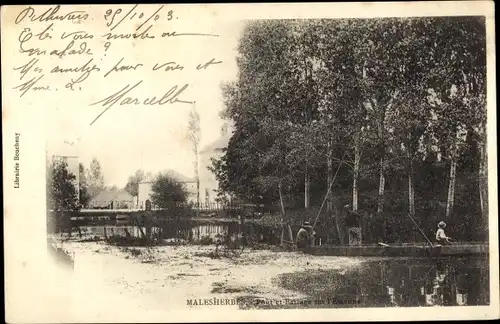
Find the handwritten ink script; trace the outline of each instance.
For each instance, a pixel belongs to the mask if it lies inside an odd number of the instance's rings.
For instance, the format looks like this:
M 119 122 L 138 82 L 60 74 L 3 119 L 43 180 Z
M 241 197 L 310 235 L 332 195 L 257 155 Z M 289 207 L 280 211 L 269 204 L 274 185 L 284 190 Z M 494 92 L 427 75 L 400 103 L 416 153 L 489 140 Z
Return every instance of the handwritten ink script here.
M 188 24 L 189 29 L 179 30 L 187 25 L 176 23 L 184 18 L 167 5 L 132 6 L 92 9 L 88 7 L 62 7 L 58 5 L 50 7 L 21 7 L 14 22 L 18 30 L 18 35 L 16 40 L 17 64 L 13 69 L 17 82 L 13 87 L 21 100 L 42 94 L 60 96 L 64 93 L 72 95 L 78 92 L 92 92 L 87 98 L 92 98 L 86 103 L 77 102 L 90 107 L 99 107 L 103 109 L 89 123 L 93 124 L 111 108 L 123 106 L 155 106 L 189 104 L 196 100 L 189 93 L 193 81 L 197 77 L 183 78 L 183 74 L 217 73 L 217 68 L 224 62 L 216 57 L 185 54 L 179 48 L 184 44 L 217 39 L 219 35 Z M 169 50 L 150 57 L 159 59 L 149 59 L 147 53 L 158 49 L 158 43 Z M 103 91 L 95 92 L 96 86 Z

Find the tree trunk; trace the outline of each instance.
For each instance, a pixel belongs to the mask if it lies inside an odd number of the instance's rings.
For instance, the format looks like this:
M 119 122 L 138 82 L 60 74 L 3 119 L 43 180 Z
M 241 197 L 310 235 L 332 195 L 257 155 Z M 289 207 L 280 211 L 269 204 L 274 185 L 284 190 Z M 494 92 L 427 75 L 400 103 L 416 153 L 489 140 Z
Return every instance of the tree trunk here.
M 378 200 L 378 202 L 377 212 L 382 214 L 383 210 L 384 200 L 385 180 L 385 175 L 384 160 L 382 157 L 380 160 L 379 185 Z
M 378 121 L 378 127 L 377 131 L 380 148 L 380 165 L 379 184 L 378 203 L 377 210 L 378 214 L 383 212 L 385 184 L 385 133 L 384 125 L 385 119 L 385 109 L 380 105 L 372 103 L 373 107 L 377 106 L 379 112 Z
M 406 148 L 407 150 L 408 172 L 408 210 L 410 215 L 413 216 L 415 213 L 414 189 L 413 178 L 413 153 L 411 150 L 411 146 L 410 135 L 408 135 L 409 139 L 407 143 L 405 143 Z
M 197 190 L 197 204 L 199 208 L 200 205 L 200 184 L 199 179 L 197 174 L 197 184 L 196 182 Z
M 337 232 L 339 239 L 340 245 L 345 245 L 345 240 L 342 223 L 341 223 L 342 221 L 340 215 L 340 214 L 337 210 L 335 213 L 335 223 Z
M 327 152 L 327 188 L 330 188 L 331 185 L 333 180 L 333 173 L 332 175 L 333 169 L 332 152 L 331 143 L 328 143 Z M 330 217 L 332 213 L 333 209 L 333 193 L 332 195 L 333 190 L 329 190 L 331 191 L 328 193 L 327 202 L 327 213 L 328 217 Z
M 310 176 L 306 165 L 305 175 L 304 196 L 304 206 L 307 210 L 310 206 Z
M 138 228 L 141 234 L 141 237 L 145 239 L 147 239 L 147 236 L 144 231 L 141 225 L 142 224 L 137 224 L 137 228 Z
M 291 241 L 290 245 L 291 244 L 294 242 L 293 237 L 293 233 L 292 229 L 290 225 L 287 225 L 288 235 L 288 239 L 290 243 Z
M 409 208 L 409 212 L 412 217 L 415 213 L 415 207 L 414 194 L 413 175 L 413 170 L 411 160 L 410 163 L 408 174 L 408 190 Z
M 456 159 L 454 156 L 451 160 L 450 169 L 450 174 L 448 191 L 447 202 L 446 214 L 446 218 L 450 217 L 453 211 L 454 203 L 455 182 L 456 180 L 456 170 L 457 164 Z
M 197 207 L 196 211 L 196 215 L 199 216 L 200 212 L 200 190 L 199 171 L 199 160 L 198 162 L 199 156 L 198 152 L 197 143 L 194 147 L 194 151 L 195 157 L 194 165 L 196 181 L 196 203 Z
M 132 236 L 127 228 L 125 226 L 124 231 L 125 233 L 127 238 L 130 239 L 132 238 Z
M 139 219 L 136 218 L 135 220 L 135 224 L 136 226 L 139 230 L 141 234 L 141 237 L 145 239 L 147 239 L 147 236 L 142 227 L 143 224 L 140 223 Z M 145 216 L 144 218 L 146 218 Z
M 484 218 L 488 221 L 488 182 L 487 167 L 488 163 L 487 158 L 486 143 L 478 143 L 479 149 L 479 157 L 480 155 L 478 178 L 479 176 L 478 182 L 479 188 L 480 204 L 481 212 Z
M 334 211 L 334 205 L 333 186 L 332 181 L 333 183 L 333 167 L 332 154 L 333 156 L 332 148 L 332 144 L 328 142 L 327 166 L 327 188 L 332 188 L 328 194 L 327 203 L 327 208 L 328 216 L 333 218 L 335 225 L 340 244 L 343 245 L 344 243 L 344 236 L 342 230 L 340 215 L 338 211 Z
M 359 174 L 360 158 L 360 154 L 359 145 L 357 142 L 355 145 L 355 157 L 354 161 L 353 180 L 353 188 L 352 205 L 353 211 L 357 211 L 358 209 L 358 188 Z
M 281 180 L 278 185 L 279 195 L 280 201 L 282 221 L 285 217 L 285 209 L 284 205 L 282 189 L 282 185 Z

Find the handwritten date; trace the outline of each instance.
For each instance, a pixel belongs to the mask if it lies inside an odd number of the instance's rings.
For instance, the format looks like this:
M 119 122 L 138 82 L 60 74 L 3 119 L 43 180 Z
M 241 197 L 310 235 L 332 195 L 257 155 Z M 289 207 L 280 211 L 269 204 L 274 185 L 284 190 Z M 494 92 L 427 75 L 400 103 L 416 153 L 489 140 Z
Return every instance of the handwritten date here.
M 113 30 L 121 24 L 125 19 L 142 21 L 142 23 L 135 29 L 138 30 L 147 23 L 152 20 L 156 21 L 161 18 L 160 13 L 164 7 L 163 5 L 158 9 L 151 15 L 145 15 L 144 12 L 139 12 L 136 10 L 139 5 L 136 5 L 126 13 L 123 13 L 123 9 L 119 8 L 115 10 L 109 9 L 105 12 L 104 19 L 109 23 L 105 24 Z M 167 14 L 167 20 L 173 20 L 173 12 L 171 9 Z

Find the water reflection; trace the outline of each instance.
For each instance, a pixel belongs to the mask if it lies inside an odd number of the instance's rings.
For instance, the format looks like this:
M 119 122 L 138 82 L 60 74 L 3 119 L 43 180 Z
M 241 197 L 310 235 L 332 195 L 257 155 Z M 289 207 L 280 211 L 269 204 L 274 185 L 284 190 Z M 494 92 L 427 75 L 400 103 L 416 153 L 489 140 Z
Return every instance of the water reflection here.
M 254 224 L 245 224 L 241 225 L 234 222 L 202 224 L 198 224 L 188 221 L 172 223 L 165 224 L 162 228 L 154 226 L 151 229 L 151 234 L 160 236 L 164 239 L 169 239 L 173 238 L 180 239 L 185 239 L 190 241 L 197 242 L 207 238 L 214 240 L 219 236 L 229 236 L 234 239 L 240 234 L 248 240 L 259 243 L 275 244 L 279 244 L 279 230 L 273 227 Z M 147 233 L 146 227 L 142 227 L 126 225 L 108 225 L 106 226 L 101 225 L 97 226 L 84 226 L 80 227 L 81 234 L 86 235 L 103 237 L 116 236 L 127 236 L 140 237 L 143 233 Z
M 139 237 L 146 232 L 146 227 L 128 226 L 88 226 L 86 227 L 81 227 L 81 231 L 83 235 L 97 236 L 101 237 L 120 236 L 125 236 L 129 235 L 133 237 Z M 156 227 L 152 227 L 151 231 L 153 235 L 160 233 L 160 229 Z
M 322 270 L 288 274 L 283 275 L 279 278 L 281 285 L 285 288 L 300 291 L 316 301 L 323 301 L 324 307 L 392 307 L 439 306 L 489 305 L 489 282 L 488 263 L 487 259 L 471 258 L 463 259 L 404 259 L 376 261 L 371 261 L 351 271 L 341 272 L 334 270 Z
M 208 224 L 206 225 L 200 225 L 192 227 L 190 232 L 191 238 L 196 241 L 200 241 L 204 238 L 209 238 L 214 240 L 220 235 L 225 237 L 228 233 L 228 225 L 214 224 Z

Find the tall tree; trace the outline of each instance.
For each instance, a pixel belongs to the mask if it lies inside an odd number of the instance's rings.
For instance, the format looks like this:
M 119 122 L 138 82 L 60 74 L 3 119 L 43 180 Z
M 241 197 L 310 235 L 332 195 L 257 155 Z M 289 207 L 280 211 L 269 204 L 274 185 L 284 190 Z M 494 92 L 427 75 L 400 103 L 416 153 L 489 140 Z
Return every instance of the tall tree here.
M 194 156 L 194 168 L 196 181 L 197 191 L 197 205 L 199 208 L 200 202 L 200 191 L 199 168 L 199 145 L 201 138 L 200 117 L 196 109 L 196 104 L 194 102 L 188 118 L 188 132 L 187 137 L 191 143 Z
M 399 96 L 401 81 L 401 72 L 399 68 L 404 60 L 397 45 L 401 43 L 403 23 L 400 19 L 374 19 L 366 22 L 366 26 L 360 26 L 366 30 L 365 35 L 359 37 L 359 46 L 355 53 L 358 58 L 359 66 L 362 66 L 362 89 L 370 117 L 373 122 L 377 140 L 377 147 L 379 162 L 379 182 L 377 212 L 382 213 L 384 209 L 387 163 L 387 149 L 390 133 L 387 132 L 387 116 L 389 111 L 394 108 L 394 100 Z
M 57 227 L 61 226 L 66 228 L 71 237 L 72 228 L 71 221 L 67 212 L 75 211 L 79 210 L 81 206 L 79 202 L 76 180 L 76 176 L 69 171 L 67 162 L 55 160 L 48 166 L 46 183 L 47 207 L 55 216 Z
M 88 207 L 88 204 L 91 198 L 89 192 L 89 185 L 86 178 L 86 171 L 83 164 L 79 162 L 79 187 L 80 185 L 79 192 L 79 201 L 82 207 Z
M 233 85 L 228 85 L 224 92 L 226 104 L 225 115 L 234 121 L 236 138 L 244 134 L 248 137 L 233 147 L 231 142 L 227 151 L 238 148 L 233 152 L 244 158 L 240 163 L 254 162 L 255 166 L 243 173 L 254 175 L 245 186 L 256 193 L 251 196 L 270 195 L 277 197 L 281 211 L 281 219 L 286 223 L 286 196 L 298 183 L 298 174 L 308 178 L 304 173 L 308 170 L 295 162 L 288 154 L 291 133 L 295 126 L 305 125 L 311 112 L 311 105 L 307 106 L 308 98 L 304 96 L 307 85 L 304 76 L 304 59 L 298 55 L 298 43 L 294 40 L 303 35 L 299 30 L 298 35 L 294 34 L 294 24 L 286 21 L 255 21 L 248 24 L 240 41 L 238 63 L 240 71 L 238 80 Z M 304 190 L 305 204 L 308 205 L 308 190 Z M 307 163 L 307 155 L 302 155 L 300 159 Z M 235 172 L 235 180 L 242 177 Z M 299 174 L 295 173 L 297 167 L 302 170 Z M 304 188 L 309 187 L 306 179 Z
M 317 116 L 318 102 L 318 98 L 317 73 L 320 66 L 320 59 L 314 49 L 314 44 L 317 39 L 315 23 L 301 22 L 294 22 L 290 24 L 291 34 L 290 61 L 293 73 L 298 81 L 298 87 L 296 91 L 302 94 L 296 97 L 296 104 L 299 109 L 303 111 L 303 116 L 295 121 L 298 125 L 303 126 L 304 130 L 309 129 Z M 310 145 L 300 148 L 304 156 L 298 160 L 302 162 L 304 177 L 304 206 L 307 210 L 310 206 L 311 169 L 314 168 L 314 160 L 310 155 L 315 148 Z M 306 141 L 310 139 L 307 132 L 302 132 L 302 136 Z M 295 147 L 301 144 L 296 143 Z
M 430 21 L 423 19 L 416 19 L 412 20 L 402 20 L 398 27 L 399 37 L 392 47 L 393 57 L 397 57 L 397 77 L 394 81 L 398 88 L 398 93 L 393 98 L 391 109 L 386 113 L 387 127 L 392 135 L 392 152 L 401 152 L 407 176 L 408 190 L 408 212 L 413 216 L 415 212 L 415 184 L 414 173 L 416 160 L 424 154 L 423 150 L 427 147 L 423 142 L 429 126 L 428 120 L 431 116 L 426 102 L 428 95 L 428 88 L 427 77 L 434 60 L 428 56 L 428 49 L 431 40 L 427 36 Z
M 99 194 L 105 187 L 104 182 L 104 177 L 103 173 L 102 168 L 99 162 L 96 158 L 93 158 L 90 165 L 86 179 L 87 179 L 89 186 L 89 193 L 91 198 L 93 198 Z
M 78 210 L 80 206 L 75 182 L 77 177 L 69 171 L 67 162 L 63 161 L 53 161 L 49 167 L 47 174 L 47 187 L 48 209 L 56 211 L 73 211 Z
M 360 172 L 361 156 L 368 138 L 367 127 L 367 112 L 363 85 L 366 77 L 364 56 L 356 52 L 363 48 L 366 38 L 365 31 L 361 27 L 360 21 L 355 20 L 351 21 L 322 21 L 320 26 L 316 26 L 315 30 L 317 35 L 321 35 L 316 45 L 316 52 L 320 54 L 321 60 L 320 85 L 320 95 L 323 103 L 321 119 L 331 125 L 326 133 L 331 140 L 328 151 L 341 144 L 343 152 L 353 150 L 353 158 L 349 164 L 353 174 L 352 207 L 356 211 L 358 207 L 358 185 Z M 328 152 L 328 179 L 332 181 L 332 152 Z
M 486 169 L 482 158 L 486 142 L 485 133 L 486 112 L 485 107 L 486 45 L 484 18 L 472 17 L 456 17 L 452 19 L 440 21 L 435 31 L 433 46 L 429 46 L 428 52 L 435 63 L 429 73 L 429 85 L 432 90 L 432 107 L 436 117 L 434 124 L 435 133 L 440 149 L 449 162 L 449 172 L 446 216 L 449 217 L 453 211 L 455 192 L 456 174 L 458 159 L 462 153 L 468 131 L 473 133 L 478 140 L 478 146 L 480 153 L 479 174 L 483 174 Z M 479 195 L 482 203 L 484 195 L 484 181 L 479 181 Z M 481 203 L 481 207 L 485 206 Z
M 298 106 L 295 100 L 298 94 L 294 91 L 300 83 L 294 78 L 297 74 L 295 67 L 295 57 L 291 55 L 291 49 L 293 36 L 289 24 L 283 21 L 257 21 L 248 24 L 245 29 L 238 48 L 239 52 L 238 63 L 240 74 L 238 79 L 235 83 L 226 85 L 223 90 L 226 107 L 224 115 L 234 121 L 235 130 L 232 141 L 230 141 L 226 157 L 237 157 L 240 163 L 249 168 L 242 173 L 236 169 L 229 173 L 230 181 L 236 181 L 240 183 L 240 189 L 247 188 L 250 198 L 268 194 L 275 190 L 281 193 L 281 202 L 284 198 L 283 190 L 285 186 L 281 175 L 285 174 L 283 166 L 279 165 L 279 161 L 284 161 L 285 155 L 273 162 L 274 153 L 279 153 L 277 148 L 286 145 L 284 135 L 276 132 L 275 123 L 285 131 L 287 123 L 302 118 L 302 111 L 293 109 Z M 227 161 L 227 168 L 238 167 L 235 163 L 237 160 Z

